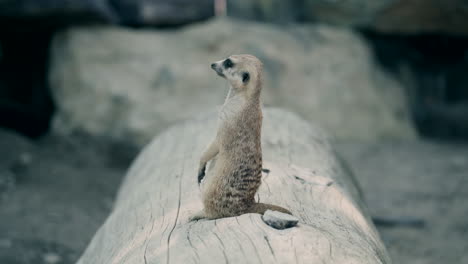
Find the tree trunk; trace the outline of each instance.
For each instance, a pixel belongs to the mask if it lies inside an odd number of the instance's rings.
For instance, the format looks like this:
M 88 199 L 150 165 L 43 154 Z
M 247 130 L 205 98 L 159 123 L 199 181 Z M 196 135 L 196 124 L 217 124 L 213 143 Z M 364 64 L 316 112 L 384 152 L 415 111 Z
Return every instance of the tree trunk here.
M 391 263 L 385 248 L 366 211 L 352 176 L 338 160 L 321 130 L 306 123 L 295 115 L 276 109 L 265 110 L 263 132 L 263 167 L 270 171 L 263 174 L 263 181 L 257 196 L 258 200 L 288 208 L 300 221 L 296 227 L 278 231 L 265 224 L 259 214 L 245 214 L 237 217 L 189 222 L 188 217 L 202 208 L 197 179 L 198 160 L 203 150 L 214 136 L 216 129 L 216 117 L 211 115 L 184 122 L 165 131 L 146 147 L 133 164 L 123 182 L 117 197 L 114 209 L 106 221 L 96 234 L 78 263 L 276 263 Z

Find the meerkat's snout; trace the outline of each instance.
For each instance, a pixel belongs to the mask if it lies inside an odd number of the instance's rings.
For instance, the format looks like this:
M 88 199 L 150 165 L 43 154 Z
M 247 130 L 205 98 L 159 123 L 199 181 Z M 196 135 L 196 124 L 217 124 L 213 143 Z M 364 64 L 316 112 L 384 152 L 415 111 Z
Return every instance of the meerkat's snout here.
M 225 77 L 224 73 L 223 72 L 223 67 L 219 64 L 221 63 L 215 62 L 211 64 L 211 68 L 220 76 L 223 77 Z

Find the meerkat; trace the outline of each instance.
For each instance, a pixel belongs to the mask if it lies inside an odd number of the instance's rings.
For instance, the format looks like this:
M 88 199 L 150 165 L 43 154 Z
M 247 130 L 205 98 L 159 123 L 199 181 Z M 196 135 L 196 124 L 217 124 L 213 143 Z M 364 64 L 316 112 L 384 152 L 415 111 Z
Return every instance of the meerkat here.
M 216 137 L 201 156 L 198 173 L 198 184 L 204 179 L 207 162 L 216 157 L 214 165 L 202 184 L 202 192 L 203 210 L 192 216 L 189 220 L 208 219 L 214 219 L 241 215 L 247 213 L 256 213 L 263 214 L 268 209 L 290 214 L 290 210 L 274 205 L 255 202 L 255 195 L 261 183 L 262 169 L 262 154 L 261 141 L 262 113 L 260 97 L 263 83 L 262 75 L 263 65 L 259 59 L 251 55 L 233 55 L 225 59 L 211 64 L 211 68 L 220 76 L 228 81 L 230 88 L 226 99 L 218 115 L 218 127 Z

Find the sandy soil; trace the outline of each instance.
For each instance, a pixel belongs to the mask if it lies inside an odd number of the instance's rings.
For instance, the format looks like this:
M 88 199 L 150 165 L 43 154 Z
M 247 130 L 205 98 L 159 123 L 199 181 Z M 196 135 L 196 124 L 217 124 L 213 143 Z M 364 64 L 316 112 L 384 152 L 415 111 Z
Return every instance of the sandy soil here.
M 135 148 L 102 139 L 78 135 L 68 138 L 49 136 L 33 142 L 6 131 L 0 131 L 0 252 L 0 264 L 44 263 L 74 263 L 84 249 L 94 233 L 109 213 L 120 181 L 131 161 L 137 152 Z M 360 183 L 373 216 L 399 224 L 395 226 L 382 225 L 378 227 L 395 263 L 468 263 L 468 244 L 467 240 L 468 222 L 468 145 L 419 142 L 385 142 L 375 143 L 341 142 L 336 144 L 337 151 L 348 161 Z M 412 225 L 415 220 L 418 224 Z

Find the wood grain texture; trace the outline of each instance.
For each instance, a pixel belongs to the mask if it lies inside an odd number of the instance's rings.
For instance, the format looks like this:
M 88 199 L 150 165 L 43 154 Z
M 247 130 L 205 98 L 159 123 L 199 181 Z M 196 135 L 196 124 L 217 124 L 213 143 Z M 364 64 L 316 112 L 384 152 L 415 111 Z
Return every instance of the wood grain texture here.
M 113 211 L 94 237 L 78 263 L 82 264 L 93 263 L 348 263 L 391 263 L 385 248 L 366 211 L 352 177 L 336 157 L 321 130 L 308 124 L 293 114 L 275 109 L 269 109 L 264 113 L 263 140 L 264 168 L 271 170 L 263 175 L 263 181 L 257 196 L 257 200 L 289 208 L 300 220 L 298 226 L 284 230 L 276 230 L 266 225 L 258 214 L 247 214 L 236 217 L 188 222 L 189 216 L 202 208 L 197 179 L 198 160 L 203 150 L 213 137 L 216 130 L 216 116 L 212 114 L 182 123 L 167 130 L 146 147 L 132 165 L 121 186 Z

